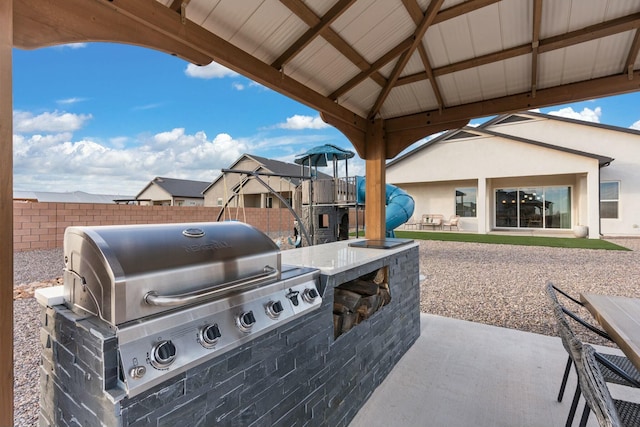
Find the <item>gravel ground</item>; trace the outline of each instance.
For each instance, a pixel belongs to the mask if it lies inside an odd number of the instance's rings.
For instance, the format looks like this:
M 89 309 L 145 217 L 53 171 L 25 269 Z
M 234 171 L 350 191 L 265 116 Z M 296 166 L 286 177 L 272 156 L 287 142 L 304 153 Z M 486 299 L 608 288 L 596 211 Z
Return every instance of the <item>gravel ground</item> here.
M 613 242 L 633 250 L 632 252 L 516 246 L 450 242 L 420 241 L 421 308 L 423 312 L 493 325 L 555 336 L 555 330 L 543 288 L 548 279 L 575 296 L 584 291 L 640 297 L 640 239 L 609 239 Z M 39 308 L 34 299 L 20 294 L 14 302 L 15 426 L 36 426 L 38 417 L 39 345 Z M 14 275 L 17 288 L 35 288 L 48 285 L 62 273 L 62 249 L 14 253 Z

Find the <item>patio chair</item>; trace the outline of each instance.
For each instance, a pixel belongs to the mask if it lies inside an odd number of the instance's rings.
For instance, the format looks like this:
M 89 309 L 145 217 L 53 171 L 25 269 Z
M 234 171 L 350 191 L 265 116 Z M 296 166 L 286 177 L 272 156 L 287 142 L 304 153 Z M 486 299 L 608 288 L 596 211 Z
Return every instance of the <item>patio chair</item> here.
M 452 215 L 449 219 L 448 221 L 444 221 L 442 225 L 444 230 L 444 227 L 449 227 L 450 232 L 454 226 L 458 231 L 459 229 L 458 224 L 460 219 L 460 215 Z
M 576 358 L 580 355 L 576 351 L 575 342 L 582 344 L 575 334 L 567 319 L 567 314 L 568 310 L 561 305 L 558 300 L 555 291 L 557 290 L 568 298 L 580 304 L 581 303 L 559 290 L 553 284 L 548 283 L 546 287 L 547 294 L 552 302 L 553 308 L 553 313 L 557 323 L 558 331 L 564 347 L 568 354 L 568 360 L 566 365 L 560 390 L 556 401 L 561 402 L 563 396 L 572 363 L 578 368 Z M 606 382 L 610 382 L 633 387 L 640 387 L 640 374 L 626 357 L 599 353 L 597 353 L 597 359 Z M 574 418 L 578 403 L 581 393 L 580 386 L 578 383 L 567 420 L 566 426 L 570 426 Z M 570 318 L 577 317 L 572 312 Z M 585 324 L 590 325 L 586 321 Z
M 418 227 L 419 223 L 414 217 L 410 217 L 408 221 L 404 223 L 404 228 L 407 229 L 412 228 L 410 229 L 415 229 Z
M 606 359 L 612 367 L 605 366 L 602 371 L 606 381 L 627 386 L 636 387 L 640 388 L 640 373 L 626 356 L 607 354 L 602 353 L 602 358 Z M 566 315 L 576 323 L 588 330 L 613 343 L 613 341 L 606 332 L 594 325 L 588 322 L 561 304 L 558 298 L 558 294 L 562 295 L 578 307 L 584 307 L 583 303 L 567 294 L 552 283 L 548 282 L 546 288 L 546 292 L 554 307 L 559 307 L 566 325 L 572 335 L 576 335 L 566 319 Z M 571 359 L 569 356 L 565 369 L 559 393 L 557 398 L 558 402 L 562 401 L 563 396 L 571 366 Z M 569 351 L 566 340 L 562 335 L 562 325 L 558 324 L 559 332 L 566 350 Z M 632 378 L 631 382 L 626 378 Z
M 598 354 L 592 346 L 585 344 L 578 348 L 576 343 L 572 343 L 578 351 L 578 363 L 576 364 L 579 384 L 585 399 L 585 404 L 580 424 L 581 427 L 586 426 L 590 412 L 594 413 L 600 426 L 617 427 L 627 427 L 640 425 L 640 404 L 621 400 L 613 399 L 610 393 L 598 360 Z

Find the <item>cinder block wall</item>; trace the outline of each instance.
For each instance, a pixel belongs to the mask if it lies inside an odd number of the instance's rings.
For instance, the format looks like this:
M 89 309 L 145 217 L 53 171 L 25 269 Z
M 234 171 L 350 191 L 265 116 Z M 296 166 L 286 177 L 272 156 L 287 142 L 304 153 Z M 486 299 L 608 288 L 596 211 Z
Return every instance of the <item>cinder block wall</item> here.
M 14 214 L 14 251 L 24 251 L 62 247 L 65 228 L 69 226 L 82 226 L 167 223 L 194 222 L 204 222 L 215 221 L 220 211 L 220 207 L 184 207 L 99 204 L 61 203 L 33 203 L 13 202 Z M 227 211 L 226 219 L 236 219 L 250 224 L 274 237 L 284 233 L 292 233 L 293 217 L 287 209 L 271 209 L 249 208 L 237 210 L 232 208 Z
M 347 426 L 371 394 L 415 341 L 420 332 L 418 269 L 419 255 L 416 246 L 332 276 L 321 276 L 323 302 L 319 309 L 165 382 L 133 398 L 113 401 L 100 388 L 103 383 L 108 390 L 113 386 L 115 349 L 113 335 L 106 327 L 99 328 L 93 319 L 78 320 L 62 306 L 43 310 L 41 337 L 43 345 L 43 363 L 41 367 L 41 426 L 66 425 L 96 425 L 99 419 L 106 427 L 206 426 L 210 425 L 239 426 L 327 426 L 334 427 Z M 333 287 L 388 265 L 392 301 L 367 320 L 335 339 L 333 325 Z
M 58 203 L 35 203 L 13 202 L 14 218 L 14 251 L 25 251 L 41 249 L 53 249 L 63 246 L 64 229 L 69 226 L 82 226 L 167 223 L 194 222 L 204 222 L 215 221 L 220 211 L 220 207 L 184 206 L 149 206 L 102 204 Z M 271 208 L 273 209 L 251 208 L 240 209 L 228 208 L 222 219 L 244 221 L 266 233 L 272 238 L 287 237 L 293 233 L 293 216 L 288 209 Z M 359 226 L 362 231 L 364 216 L 364 209 L 359 210 Z M 355 227 L 355 212 L 352 208 L 350 212 L 351 227 Z

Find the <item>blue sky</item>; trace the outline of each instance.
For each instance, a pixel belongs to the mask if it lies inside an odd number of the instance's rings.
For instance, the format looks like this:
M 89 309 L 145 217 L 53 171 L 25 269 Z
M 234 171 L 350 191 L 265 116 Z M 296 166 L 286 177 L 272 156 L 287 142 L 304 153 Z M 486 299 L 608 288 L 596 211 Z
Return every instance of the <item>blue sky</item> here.
M 135 195 L 155 176 L 211 181 L 244 152 L 289 162 L 313 146 L 329 143 L 353 150 L 352 146 L 340 132 L 322 122 L 317 112 L 215 64 L 207 67 L 195 67 L 180 59 L 166 54 L 133 46 L 96 43 L 64 46 L 27 51 L 15 49 L 13 53 L 14 77 L 14 190 L 35 191 L 83 191 L 101 194 Z M 640 93 L 636 93 L 541 109 L 542 112 L 628 128 L 640 128 Z M 349 175 L 364 174 L 364 162 L 356 157 L 349 164 Z M 471 123 L 481 123 L 486 119 L 476 119 Z

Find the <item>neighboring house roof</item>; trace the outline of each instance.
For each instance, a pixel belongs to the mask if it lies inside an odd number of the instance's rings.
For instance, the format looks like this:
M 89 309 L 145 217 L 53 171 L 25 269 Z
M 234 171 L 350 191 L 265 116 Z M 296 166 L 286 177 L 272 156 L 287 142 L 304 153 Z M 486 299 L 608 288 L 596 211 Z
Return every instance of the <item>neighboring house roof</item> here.
M 178 179 L 163 177 L 155 177 L 143 190 L 138 193 L 137 198 L 147 190 L 151 185 L 157 185 L 168 193 L 173 197 L 196 198 L 204 199 L 203 192 L 209 186 L 209 182 L 189 180 Z
M 480 128 L 484 128 L 498 124 L 516 121 L 525 121 L 533 117 L 552 120 L 586 126 L 597 128 L 610 130 L 618 132 L 628 133 L 633 135 L 640 136 L 640 130 L 630 128 L 626 128 L 610 125 L 592 122 L 576 119 L 559 116 L 551 114 L 547 114 L 531 111 L 530 111 L 516 113 L 499 115 L 479 126 Z
M 86 203 L 109 204 L 114 204 L 116 199 L 124 199 L 131 198 L 131 196 L 123 195 L 115 195 L 93 194 L 80 191 L 70 192 L 52 192 L 30 191 L 14 191 L 13 198 L 15 200 L 25 200 L 41 202 L 75 203 Z
M 296 176 L 310 176 L 308 165 L 303 167 L 300 165 L 267 158 L 251 154 L 245 153 L 236 160 L 228 169 L 232 169 L 243 160 L 247 158 L 254 160 L 259 166 L 252 171 L 258 171 L 261 169 L 269 173 L 283 175 L 283 178 L 288 180 L 294 185 L 298 185 L 301 180 Z M 217 183 L 221 179 L 224 174 L 222 173 L 202 191 L 204 192 Z M 322 179 L 330 179 L 331 176 L 318 171 L 317 178 Z
M 526 115 L 535 115 L 536 117 L 558 119 L 582 125 L 598 125 L 598 127 L 619 131 L 629 131 L 640 136 L 640 132 L 628 129 L 605 125 L 600 125 L 589 122 L 563 118 L 539 113 L 527 112 L 525 113 L 520 113 L 501 115 L 477 127 L 466 126 L 462 128 L 448 131 L 387 163 L 387 167 L 397 163 L 438 142 L 455 139 L 488 136 L 500 137 L 505 139 L 537 146 L 559 151 L 583 156 L 585 157 L 597 159 L 600 167 L 608 166 L 614 159 L 610 157 L 569 148 L 527 138 L 524 138 L 498 132 L 489 128 L 493 125 L 501 123 L 521 121 L 527 120 Z

